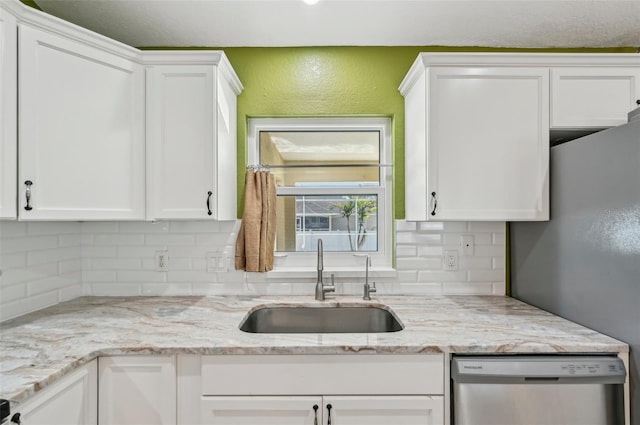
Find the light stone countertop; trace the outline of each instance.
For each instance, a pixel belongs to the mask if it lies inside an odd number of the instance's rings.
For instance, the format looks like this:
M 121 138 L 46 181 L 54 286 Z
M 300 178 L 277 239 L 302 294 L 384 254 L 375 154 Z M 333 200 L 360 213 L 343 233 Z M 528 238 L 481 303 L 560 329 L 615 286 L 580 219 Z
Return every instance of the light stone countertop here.
M 435 353 L 613 353 L 630 351 L 626 344 L 508 297 L 496 296 L 381 296 L 367 302 L 356 296 L 334 296 L 323 302 L 314 301 L 311 296 L 240 297 L 83 297 L 32 313 L 0 324 L 0 398 L 19 402 L 98 356 L 147 354 L 274 354 Z M 405 327 L 401 332 L 366 334 L 251 334 L 240 331 L 238 326 L 248 311 L 258 305 L 289 305 L 329 306 L 344 305 L 384 305 L 392 309 Z

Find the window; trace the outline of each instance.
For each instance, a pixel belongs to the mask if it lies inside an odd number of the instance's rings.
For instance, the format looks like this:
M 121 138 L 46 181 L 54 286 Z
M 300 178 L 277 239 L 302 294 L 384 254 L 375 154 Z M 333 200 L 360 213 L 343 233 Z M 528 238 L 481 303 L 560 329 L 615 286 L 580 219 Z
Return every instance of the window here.
M 381 118 L 258 118 L 249 120 L 248 144 L 249 148 L 248 164 L 268 167 L 275 176 L 277 185 L 276 269 L 291 267 L 316 267 L 318 239 L 323 239 L 326 267 L 363 267 L 363 255 L 371 256 L 373 266 L 380 267 L 391 267 L 391 213 L 390 120 Z

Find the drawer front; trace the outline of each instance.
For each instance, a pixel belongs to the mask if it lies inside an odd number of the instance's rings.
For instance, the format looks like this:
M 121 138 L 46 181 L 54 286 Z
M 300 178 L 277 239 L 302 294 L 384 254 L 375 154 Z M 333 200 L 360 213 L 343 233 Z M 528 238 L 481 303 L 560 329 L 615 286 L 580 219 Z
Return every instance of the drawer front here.
M 436 395 L 444 393 L 444 359 L 442 353 L 428 355 L 237 355 L 203 356 L 201 369 L 202 395 L 286 395 L 323 394 L 346 395 L 405 394 Z

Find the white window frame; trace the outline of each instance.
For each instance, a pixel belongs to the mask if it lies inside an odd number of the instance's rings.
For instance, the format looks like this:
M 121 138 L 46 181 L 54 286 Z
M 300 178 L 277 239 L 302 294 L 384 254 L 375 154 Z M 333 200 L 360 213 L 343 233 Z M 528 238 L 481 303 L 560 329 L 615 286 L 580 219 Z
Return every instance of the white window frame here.
M 351 255 L 347 252 L 324 252 L 324 267 L 326 271 L 362 269 L 367 255 L 371 258 L 372 269 L 392 269 L 392 175 L 391 158 L 392 142 L 391 135 L 392 127 L 390 118 L 376 117 L 297 118 L 248 118 L 248 141 L 247 145 L 248 165 L 259 165 L 259 136 L 261 132 L 312 131 L 377 131 L 381 134 L 380 147 L 380 185 L 349 188 L 350 194 L 376 194 L 378 201 L 378 227 L 377 231 L 378 251 L 355 252 Z M 288 252 L 286 253 L 276 253 L 275 271 L 316 269 L 317 252 Z M 343 194 L 344 189 L 327 187 L 323 188 L 309 188 L 277 187 L 277 195 L 322 195 Z

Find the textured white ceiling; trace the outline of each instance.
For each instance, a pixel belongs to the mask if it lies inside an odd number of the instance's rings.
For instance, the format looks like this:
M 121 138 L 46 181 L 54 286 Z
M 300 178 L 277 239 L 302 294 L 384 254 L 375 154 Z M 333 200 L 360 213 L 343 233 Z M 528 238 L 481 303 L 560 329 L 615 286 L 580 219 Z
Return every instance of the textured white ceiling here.
M 222 47 L 245 46 L 327 46 L 346 45 L 369 46 L 423 46 L 430 45 L 508 47 L 597 47 L 640 46 L 640 0 L 564 0 L 504 0 L 496 1 L 474 0 L 322 0 L 312 7 L 299 0 L 36 0 L 44 11 L 133 46 L 207 46 Z

